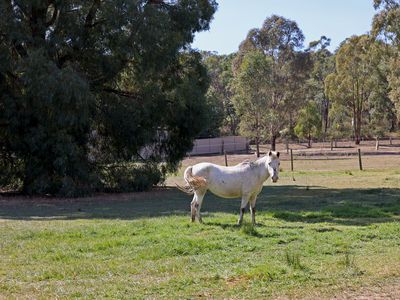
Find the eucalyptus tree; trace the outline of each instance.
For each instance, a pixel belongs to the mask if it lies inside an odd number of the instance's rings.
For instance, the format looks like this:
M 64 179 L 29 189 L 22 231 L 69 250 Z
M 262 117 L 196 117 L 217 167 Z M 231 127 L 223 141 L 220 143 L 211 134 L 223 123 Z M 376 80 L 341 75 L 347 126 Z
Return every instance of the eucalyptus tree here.
M 294 129 L 297 136 L 301 138 L 306 138 L 308 143 L 308 147 L 311 148 L 311 142 L 313 138 L 318 138 L 321 133 L 321 119 L 319 111 L 316 102 L 310 101 L 306 106 L 306 107 L 300 110 L 296 126 Z
M 244 135 L 254 140 L 256 144 L 256 153 L 258 158 L 260 155 L 259 146 L 260 142 L 264 135 L 265 130 L 271 122 L 274 122 L 277 117 L 272 109 L 270 109 L 273 104 L 270 92 L 271 87 L 272 67 L 273 62 L 271 58 L 265 56 L 261 51 L 256 50 L 246 53 L 243 58 L 242 62 L 237 72 L 234 83 L 235 94 L 233 101 L 236 110 L 240 118 L 240 132 Z
M 211 81 L 209 89 L 207 94 L 210 99 L 215 99 L 214 106 L 219 110 L 222 123 L 220 129 L 220 133 L 224 135 L 238 135 L 239 118 L 235 110 L 233 103 L 233 94 L 232 85 L 233 79 L 232 62 L 236 54 L 223 55 L 219 55 L 215 53 L 203 53 L 204 61 Z
M 105 165 L 117 162 L 134 161 L 152 165 L 159 174 L 154 183 L 168 170 L 174 170 L 184 155 L 192 146 L 192 139 L 203 129 L 208 109 L 205 98 L 209 80 L 199 54 L 189 49 L 195 33 L 207 29 L 217 6 L 215 0 L 130 0 L 104 1 L 58 0 L 12 1 L 0 1 L 0 152 L 1 178 L 3 182 L 13 174 L 21 182 L 26 193 L 56 193 L 66 195 L 75 195 L 81 192 L 93 190 L 102 185 L 98 177 Z M 152 148 L 149 155 L 143 157 L 143 148 Z M 156 163 L 164 160 L 163 166 Z
M 329 98 L 338 103 L 345 106 L 352 113 L 352 121 L 354 132 L 354 137 L 356 145 L 360 143 L 362 130 L 364 113 L 368 111 L 368 101 L 375 90 L 377 86 L 375 74 L 380 61 L 379 54 L 376 50 L 381 44 L 372 40 L 370 36 L 366 35 L 354 36 L 346 40 L 341 46 L 336 55 L 336 71 L 326 78 L 326 92 Z
M 386 54 L 388 57 L 388 67 L 387 79 L 389 86 L 389 97 L 395 106 L 397 113 L 398 120 L 400 120 L 400 0 L 374 0 L 374 8 L 378 10 L 378 12 L 375 16 L 373 22 L 372 31 L 375 37 L 379 40 L 384 40 L 387 44 L 387 50 Z
M 337 102 L 332 102 L 329 111 L 329 119 L 330 125 L 328 129 L 327 134 L 330 139 L 336 143 L 336 140 L 341 139 L 350 139 L 353 133 L 352 122 L 352 116 L 351 112 L 347 108 L 347 107 Z
M 241 43 L 238 54 L 234 62 L 234 70 L 238 69 L 244 56 L 250 51 L 259 50 L 272 61 L 270 81 L 268 84 L 269 93 L 271 98 L 271 106 L 270 104 L 264 113 L 274 116 L 269 118 L 268 134 L 271 142 L 271 149 L 275 151 L 276 141 L 280 130 L 286 126 L 293 127 L 295 111 L 304 103 L 304 83 L 307 78 L 307 73 L 310 67 L 310 62 L 309 53 L 302 51 L 304 39 L 303 33 L 295 22 L 279 16 L 273 15 L 265 20 L 261 28 L 250 30 L 245 40 Z
M 306 84 L 306 93 L 307 101 L 311 101 L 316 103 L 320 112 L 322 132 L 326 136 L 329 125 L 329 118 L 330 100 L 325 92 L 325 78 L 335 70 L 335 56 L 327 48 L 330 44 L 330 39 L 324 36 L 323 36 L 318 40 L 310 43 L 308 50 L 310 54 L 312 62 L 312 67 L 310 72 L 310 76 Z

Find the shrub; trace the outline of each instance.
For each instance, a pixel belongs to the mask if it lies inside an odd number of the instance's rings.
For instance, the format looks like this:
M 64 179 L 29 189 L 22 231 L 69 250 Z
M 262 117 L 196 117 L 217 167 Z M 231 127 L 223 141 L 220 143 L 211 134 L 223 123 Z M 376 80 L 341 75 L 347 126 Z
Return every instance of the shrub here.
M 149 189 L 153 186 L 165 180 L 164 176 L 156 164 L 122 163 L 124 164 L 111 164 L 103 167 L 100 173 L 100 179 L 104 190 L 112 192 L 131 192 L 144 191 Z

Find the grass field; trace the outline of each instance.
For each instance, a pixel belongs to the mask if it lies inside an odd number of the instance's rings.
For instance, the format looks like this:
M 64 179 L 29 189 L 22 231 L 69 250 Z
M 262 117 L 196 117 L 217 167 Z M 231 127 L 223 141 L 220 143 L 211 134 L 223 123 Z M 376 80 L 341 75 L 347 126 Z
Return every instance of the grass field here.
M 31 299 L 81 298 L 90 299 L 108 298 L 127 299 L 254 299 L 277 298 L 327 298 L 348 296 L 378 286 L 386 287 L 394 298 L 400 286 L 400 156 L 370 157 L 364 158 L 365 171 L 357 171 L 357 158 L 295 160 L 294 182 L 286 159 L 282 164 L 283 171 L 278 185 L 266 184 L 258 200 L 257 227 L 251 227 L 248 213 L 242 227 L 234 226 L 238 216 L 240 200 L 225 200 L 207 194 L 203 206 L 203 224 L 189 223 L 189 207 L 190 197 L 171 187 L 140 194 L 102 195 L 91 198 L 70 200 L 5 197 L 0 197 L 0 298 Z M 169 183 L 179 182 L 178 177 L 171 177 Z

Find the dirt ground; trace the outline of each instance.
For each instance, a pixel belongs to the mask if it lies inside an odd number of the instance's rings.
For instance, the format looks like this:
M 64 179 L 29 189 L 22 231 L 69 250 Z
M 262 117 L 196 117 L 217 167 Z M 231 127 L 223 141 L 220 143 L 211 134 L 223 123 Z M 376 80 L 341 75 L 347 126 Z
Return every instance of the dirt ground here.
M 373 286 L 364 287 L 357 289 L 349 289 L 342 292 L 341 294 L 334 297 L 331 299 L 344 299 L 348 300 L 352 299 L 363 300 L 371 300 L 369 299 L 379 300 L 396 299 L 396 300 L 400 299 L 400 279 L 388 284 L 389 283 L 381 284 L 377 284 Z

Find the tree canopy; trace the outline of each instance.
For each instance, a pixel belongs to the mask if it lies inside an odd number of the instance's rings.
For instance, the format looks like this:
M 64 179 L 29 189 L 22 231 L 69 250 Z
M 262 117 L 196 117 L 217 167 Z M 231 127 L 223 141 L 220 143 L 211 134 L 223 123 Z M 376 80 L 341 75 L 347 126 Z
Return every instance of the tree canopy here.
M 238 71 L 234 82 L 235 96 L 233 99 L 235 108 L 240 118 L 240 132 L 244 135 L 255 140 L 257 151 L 257 156 L 260 157 L 259 144 L 267 129 L 274 120 L 274 115 L 271 113 L 272 99 L 270 91 L 271 89 L 272 63 L 271 58 L 267 57 L 260 51 L 255 50 L 246 54 L 243 58 L 242 63 Z
M 383 46 L 378 42 L 374 42 L 369 35 L 363 35 L 361 36 L 353 36 L 343 43 L 336 55 L 336 72 L 329 75 L 326 79 L 326 91 L 330 98 L 347 107 L 352 113 L 354 131 L 355 143 L 359 144 L 361 140 L 362 127 L 363 123 L 363 113 L 368 110 L 368 101 L 381 83 L 376 81 L 377 72 L 379 68 L 380 61 L 379 48 Z
M 299 94 L 307 77 L 307 70 L 310 66 L 310 59 L 308 53 L 301 50 L 303 46 L 304 36 L 301 30 L 294 21 L 279 16 L 273 15 L 265 20 L 261 28 L 250 30 L 245 40 L 241 43 L 237 57 L 234 63 L 237 70 L 240 66 L 243 58 L 250 51 L 258 50 L 272 61 L 269 87 L 269 91 L 271 98 L 271 104 L 266 112 L 270 116 L 269 131 L 269 135 L 271 142 L 271 149 L 275 151 L 275 142 L 280 130 L 286 125 L 291 126 L 292 113 L 301 105 L 301 98 Z

